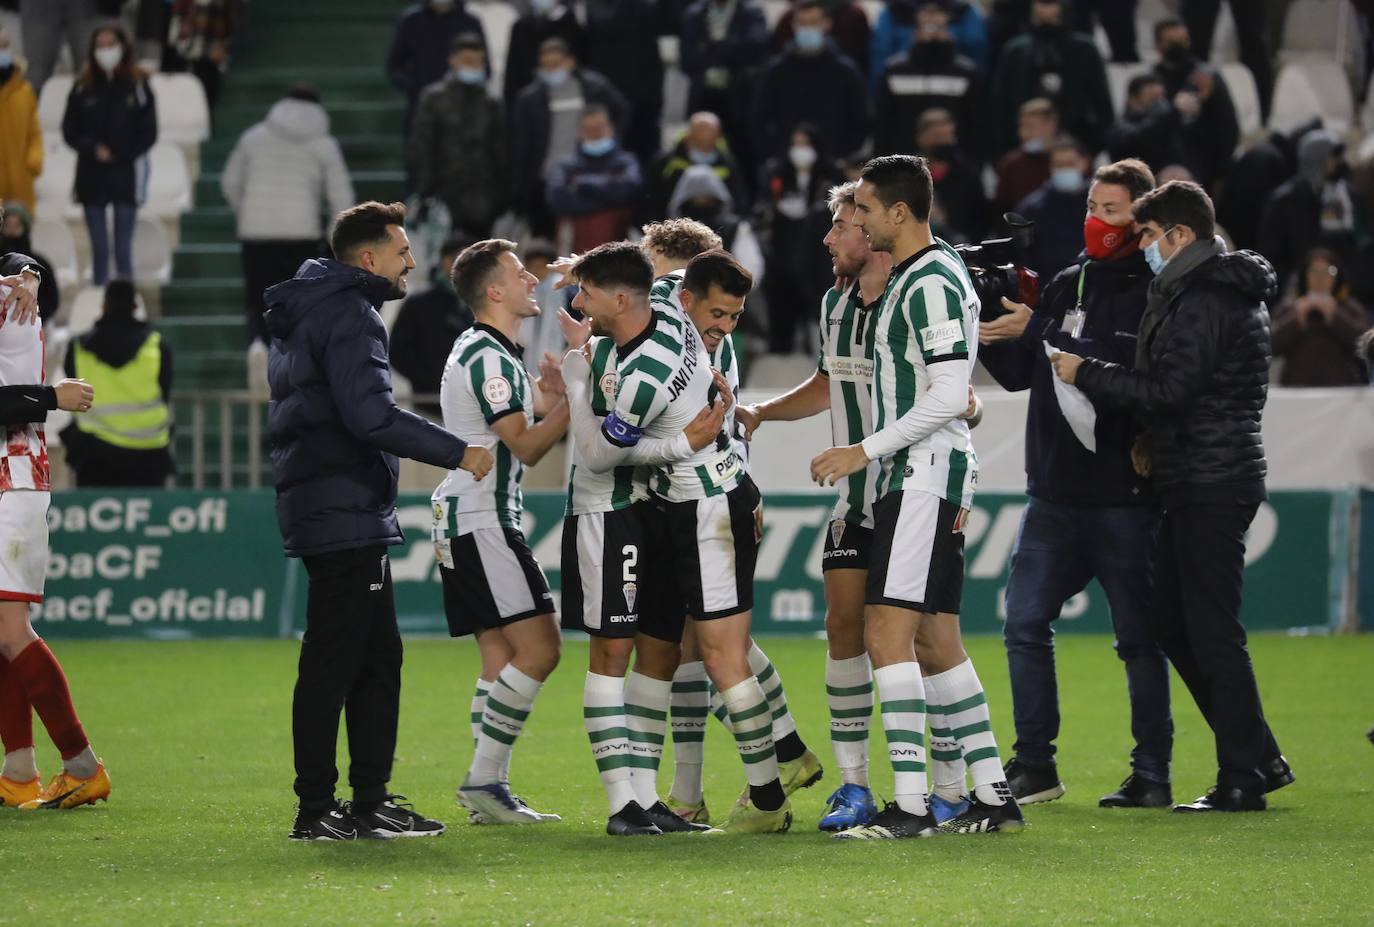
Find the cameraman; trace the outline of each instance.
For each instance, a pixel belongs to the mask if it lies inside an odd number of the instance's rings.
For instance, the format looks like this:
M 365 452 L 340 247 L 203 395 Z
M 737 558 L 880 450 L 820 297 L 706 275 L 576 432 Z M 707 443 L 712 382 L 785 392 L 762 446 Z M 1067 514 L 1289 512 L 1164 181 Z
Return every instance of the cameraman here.
M 1159 513 L 1146 481 L 1132 465 L 1132 449 L 1137 430 L 1130 412 L 1100 410 L 1095 425 L 1096 454 L 1086 449 L 1070 428 L 1054 394 L 1054 375 L 1044 346 L 1131 366 L 1151 275 L 1131 223 L 1131 202 L 1154 187 L 1154 176 L 1144 163 L 1130 158 L 1098 169 L 1088 190 L 1083 253 L 1048 284 L 1037 310 L 1003 299 L 1007 314 L 980 325 L 980 361 L 1006 390 L 1031 390 L 1025 442 L 1028 501 L 1017 537 L 1005 599 L 1004 639 L 1009 660 L 1017 741 L 1006 770 L 1009 786 L 1021 804 L 1053 800 L 1065 793 L 1054 762 L 1060 723 L 1052 625 L 1065 603 L 1096 577 L 1106 593 L 1115 632 L 1117 654 L 1125 664 L 1133 733 L 1132 773 L 1117 791 L 1100 799 L 1103 807 L 1161 807 L 1172 803 L 1169 774 L 1172 741 L 1167 664 L 1149 629 L 1151 550 Z

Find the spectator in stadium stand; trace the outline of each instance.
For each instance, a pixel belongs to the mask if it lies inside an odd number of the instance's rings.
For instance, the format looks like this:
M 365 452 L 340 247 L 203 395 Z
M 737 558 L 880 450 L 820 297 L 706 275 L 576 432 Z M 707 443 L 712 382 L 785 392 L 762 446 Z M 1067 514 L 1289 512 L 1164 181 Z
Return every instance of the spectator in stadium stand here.
M 105 288 L 102 313 L 91 330 L 77 337 L 69 346 L 63 365 L 68 377 L 83 379 L 94 389 L 97 399 L 88 415 L 76 418 L 61 432 L 68 463 L 73 468 L 78 488 L 105 487 L 163 487 L 176 472 L 170 447 L 171 425 L 169 408 L 173 381 L 172 350 L 149 323 L 135 318 L 138 297 L 132 281 L 114 279 Z
M 1136 21 L 1137 0 L 1072 0 L 1070 27 L 1075 31 L 1088 36 L 1094 36 L 1094 19 L 1101 23 L 1110 45 L 1112 61 L 1118 63 L 1135 63 L 1140 61 L 1137 48 Z
M 720 117 L 729 147 L 744 168 L 746 181 L 752 190 L 758 167 L 766 159 L 751 149 L 751 105 L 755 80 L 768 59 L 768 32 L 764 12 L 758 0 L 697 0 L 684 13 L 680 38 L 680 66 L 690 81 L 688 111 L 712 111 Z
M 926 4 L 927 0 L 887 0 L 878 15 L 873 31 L 865 74 L 872 100 L 876 101 L 883 81 L 883 74 L 891 58 L 907 53 L 915 39 L 917 9 Z M 990 73 L 990 51 L 987 33 L 982 14 L 977 6 L 967 0 L 935 0 L 947 13 L 956 53 L 973 61 L 985 82 Z
M 1027 32 L 1030 27 L 1030 15 L 1032 0 L 989 0 L 985 21 L 989 51 L 989 75 L 995 75 L 1003 51 L 1011 40 Z
M 1163 80 L 1153 71 L 1133 76 L 1129 81 L 1127 96 L 1120 119 L 1112 126 L 1107 135 L 1107 149 L 1109 156 L 1115 159 L 1136 158 L 1144 161 L 1156 172 L 1170 164 L 1183 162 L 1186 156 L 1183 145 L 1182 116 L 1166 95 Z
M 1082 144 L 1069 137 L 1062 137 L 1051 147 L 1051 178 L 1017 206 L 1016 212 L 1035 222 L 1035 242 L 1027 261 L 1028 266 L 1039 274 L 1042 283 L 1048 283 L 1063 268 L 1075 263 L 1083 246 L 1084 204 L 1092 162 Z
M 438 263 L 433 270 L 431 286 L 423 292 L 408 294 L 402 303 L 391 329 L 390 352 L 392 369 L 409 380 L 412 395 L 435 395 L 439 393 L 444 367 L 453 344 L 459 335 L 473 325 L 473 312 L 457 295 L 449 273 L 458 254 L 475 240 L 458 237 L 444 241 Z M 416 403 L 416 410 L 442 418 L 439 402 Z
M 1353 297 L 1340 258 L 1330 250 L 1318 248 L 1307 254 L 1297 273 L 1295 286 L 1273 312 L 1272 333 L 1274 357 L 1283 361 L 1279 381 L 1282 386 L 1305 387 L 1332 387 L 1367 384 L 1369 378 L 1355 352 L 1358 339 L 1371 325 L 1370 313 Z
M 1319 128 L 1304 135 L 1298 145 L 1298 170 L 1296 175 L 1273 191 L 1269 197 L 1260 223 L 1259 250 L 1274 266 L 1283 293 L 1293 284 L 1293 279 L 1301 258 L 1315 247 L 1325 247 L 1341 255 L 1344 265 L 1349 268 L 1357 247 L 1357 236 L 1367 227 L 1360 197 L 1346 180 L 1348 171 L 1343 156 L 1344 145 L 1336 135 Z M 1363 277 L 1351 280 L 1356 293 L 1367 299 Z
M 1018 147 L 1005 154 L 997 161 L 995 170 L 997 179 L 994 200 L 995 209 L 999 214 L 1012 208 L 1049 179 L 1049 149 L 1059 134 L 1058 114 L 1052 102 L 1044 98 L 1036 98 L 1022 103 L 1018 115 Z
M 230 153 L 221 176 L 221 192 L 236 216 L 245 286 L 245 310 L 249 340 L 267 344 L 264 290 L 292 277 L 305 261 L 324 255 L 322 210 L 336 213 L 354 202 L 354 189 L 339 144 L 329 133 L 329 118 L 315 89 L 297 85 L 271 107 L 264 120 L 243 132 Z
M 821 0 L 831 24 L 830 37 L 842 53 L 854 63 L 861 75 L 867 75 L 872 41 L 872 30 L 865 9 L 855 0 Z M 770 40 L 770 51 L 775 54 L 783 52 L 794 39 L 794 16 L 798 0 L 792 0 L 774 27 Z
M 86 55 L 91 32 L 104 18 L 118 16 L 125 0 L 25 0 L 20 5 L 20 29 L 29 66 L 28 76 L 36 94 L 41 96 L 42 88 L 56 67 L 62 44 L 65 39 L 73 63 L 82 61 Z
M 656 157 L 646 173 L 645 193 L 641 209 L 641 224 L 667 216 L 669 203 L 681 177 L 691 166 L 709 167 L 723 182 L 737 211 L 747 215 L 750 200 L 746 192 L 748 184 L 740 166 L 724 140 L 720 118 L 714 113 L 703 111 L 691 115 L 687 129 L 674 145 Z
M 419 99 L 410 135 L 409 150 L 416 191 L 423 197 L 437 196 L 449 209 L 453 227 L 477 240 L 488 237 L 493 221 L 505 210 L 509 202 L 508 145 L 503 104 L 489 93 L 486 50 L 477 34 L 469 33 L 455 37 L 449 60 L 449 70 L 444 79 L 426 88 Z
M 694 165 L 683 172 L 671 196 L 665 215 L 669 218 L 689 218 L 704 223 L 721 238 L 723 248 L 731 253 L 751 274 L 756 289 L 765 278 L 766 265 L 761 247 L 750 223 L 735 205 L 731 193 L 716 171 L 705 165 Z
M 957 52 L 949 26 L 950 16 L 943 5 L 928 0 L 918 7 L 911 48 L 888 60 L 876 97 L 874 127 L 874 155 L 909 153 L 912 127 L 926 110 L 936 106 L 951 112 L 960 128 L 960 147 L 972 160 L 981 163 L 985 153 L 980 124 L 986 115 L 986 86 L 973 61 Z
M 35 182 L 43 168 L 43 137 L 38 115 L 37 99 L 32 86 L 26 78 L 26 63 L 15 55 L 10 34 L 0 25 L 0 202 L 19 201 L 31 212 L 35 209 Z
M 817 274 L 830 271 L 817 244 L 823 239 L 829 219 L 817 231 L 817 210 L 823 212 L 829 188 L 843 181 L 843 168 L 829 153 L 826 139 L 815 127 L 805 123 L 793 130 L 786 155 L 770 159 L 764 167 L 764 183 L 756 205 L 765 227 L 765 251 L 767 271 L 764 284 L 767 299 L 769 352 L 788 355 L 796 349 L 799 330 L 802 353 L 810 354 L 814 327 L 813 308 L 827 287 L 822 281 L 820 290 L 814 290 Z
M 1164 83 L 1164 93 L 1180 116 L 1181 138 L 1187 165 L 1205 188 L 1211 189 L 1229 170 L 1240 135 L 1238 119 L 1229 90 L 1219 70 L 1196 59 L 1191 50 L 1187 28 L 1180 19 L 1164 19 L 1155 24 L 1155 48 L 1161 57 L 1154 70 Z
M 1055 760 L 1060 721 L 1053 627 L 1066 601 L 1083 590 L 1094 576 L 1105 591 L 1115 634 L 1115 651 L 1125 667 L 1133 736 L 1132 773 L 1117 792 L 1100 800 L 1103 806 L 1163 806 L 1171 802 L 1170 769 L 1173 736 L 1167 663 L 1154 637 L 1150 619 L 1151 551 L 1160 513 L 1146 477 L 1134 468 L 1131 454 L 1140 430 L 1131 411 L 1102 405 L 1093 426 L 1095 449 L 1086 448 L 1065 417 L 1055 394 L 1055 376 L 1044 346 L 1130 367 L 1136 358 L 1138 325 L 1146 307 L 1151 274 L 1132 227 L 1131 202 L 1155 186 L 1148 166 L 1132 159 L 1099 168 L 1087 193 L 1088 216 L 1079 197 L 1076 218 L 1081 253 L 1042 281 L 1042 297 L 1035 309 L 1005 299 L 1006 314 L 981 325 L 978 359 L 1004 389 L 1030 392 L 1025 434 L 1025 464 L 1028 500 L 1017 535 L 1005 597 L 1004 637 L 1011 678 L 1016 733 L 1015 756 L 1007 765 L 1007 782 L 1020 803 L 1051 800 L 1064 792 Z
M 915 139 L 916 153 L 926 158 L 933 183 L 934 199 L 940 206 L 948 226 L 966 240 L 978 240 L 990 225 L 989 204 L 984 192 L 980 168 L 958 146 L 958 126 L 949 111 L 938 108 L 927 109 L 918 121 Z
M 626 235 L 643 184 L 640 168 L 633 154 L 620 146 L 609 112 L 604 106 L 590 105 L 581 114 L 577 150 L 556 162 L 548 175 L 546 196 L 549 209 L 558 223 L 558 244 L 563 252 L 581 254 L 607 242 L 620 239 Z
M 0 224 L 0 256 L 16 253 L 30 256 L 40 272 L 38 300 L 41 319 L 45 322 L 56 314 L 61 304 L 60 286 L 50 260 L 33 250 L 31 240 L 33 217 L 23 203 L 12 201 L 3 204 L 3 220 Z
M 812 124 L 835 145 L 835 153 L 841 157 L 861 148 L 867 133 L 867 96 L 862 78 L 852 61 L 841 53 L 829 36 L 830 21 L 820 0 L 799 0 L 794 9 L 794 38 L 784 51 L 772 59 L 759 77 L 753 100 L 754 151 L 763 159 L 785 156 L 793 129 L 803 122 Z
M 1173 182 L 1136 199 L 1131 211 L 1154 274 L 1138 336 L 1134 367 L 1065 351 L 1050 358 L 1060 379 L 1077 386 L 1100 408 L 1108 404 L 1134 411 L 1144 423 L 1144 445 L 1134 454 L 1138 472 L 1147 473 L 1164 509 L 1156 541 L 1152 619 L 1154 636 L 1189 689 L 1215 736 L 1218 767 L 1215 787 L 1194 801 L 1174 807 L 1176 812 L 1258 811 L 1267 808 L 1266 794 L 1295 780 L 1267 724 L 1241 620 L 1246 532 L 1266 495 L 1266 463 L 1260 424 L 1267 391 L 1271 353 L 1267 308 L 1277 289 L 1273 268 L 1254 252 L 1228 252 L 1214 234 L 1213 208 L 1205 192 L 1195 184 Z
M 1003 51 L 990 90 L 993 130 L 997 135 L 998 152 L 1008 150 L 1016 145 L 1017 116 L 1020 104 L 1033 97 L 1051 98 L 1060 114 L 1062 130 L 1081 140 L 1091 152 L 1100 150 L 1114 114 L 1104 63 L 1092 38 L 1070 31 L 1066 23 L 1066 0 L 1034 0 L 1031 7 L 1031 27 L 1029 33 L 1010 40 Z
M 427 87 L 443 78 L 448 69 L 448 60 L 453 41 L 459 34 L 476 33 L 485 44 L 485 36 L 480 19 L 466 9 L 463 0 L 424 0 L 408 8 L 401 14 L 386 61 L 386 71 L 392 83 L 407 95 L 406 126 L 408 130 L 419 95 Z
M 109 214 L 113 211 L 113 255 L 117 275 L 130 280 L 133 276 L 132 242 L 137 208 L 136 162 L 155 144 L 158 132 L 156 104 L 145 73 L 135 59 L 133 46 L 123 26 L 112 22 L 94 29 L 83 64 L 67 102 L 62 126 L 65 143 L 77 152 L 74 199 L 82 205 L 90 238 L 93 282 L 102 287 L 110 278 L 110 249 Z
M 189 71 L 201 82 L 208 105 L 213 110 L 219 98 L 224 70 L 228 63 L 231 43 L 239 21 L 243 14 L 239 7 L 241 0 L 173 0 L 165 8 L 169 16 L 163 47 L 162 70 L 169 73 Z
M 629 105 L 623 96 L 603 75 L 579 66 L 571 47 L 563 39 L 547 38 L 541 46 L 538 75 L 518 96 L 510 116 L 508 133 L 511 141 L 513 184 L 517 209 L 528 221 L 533 234 L 542 237 L 552 237 L 554 224 L 546 202 L 546 178 L 557 162 L 577 151 L 581 114 L 586 106 L 599 105 L 609 113 L 613 124 L 620 127 L 629 123 Z
M 521 7 L 521 14 L 511 26 L 503 77 L 503 97 L 508 109 L 513 108 L 517 95 L 536 78 L 541 46 L 545 39 L 556 37 L 562 39 L 575 54 L 580 55 L 585 34 L 571 5 L 557 0 L 531 0 L 528 4 Z
M 1270 14 L 1266 7 L 1276 6 L 1276 0 L 1228 0 L 1234 26 L 1240 61 L 1252 72 L 1260 99 L 1262 121 L 1267 122 L 1273 87 L 1273 57 L 1276 49 L 1270 45 Z M 1222 0 L 1181 0 L 1180 14 L 1191 40 L 1192 50 L 1198 58 L 1205 61 L 1210 59 L 1214 34 Z M 1286 0 L 1277 0 L 1277 5 L 1287 6 Z M 1276 13 L 1281 26 L 1283 18 L 1282 13 Z
M 622 124 L 619 132 L 622 145 L 645 164 L 660 150 L 662 142 L 661 120 L 663 105 L 664 69 L 657 38 L 669 29 L 656 0 L 585 0 L 586 36 L 583 58 L 589 68 L 606 77 L 629 102 L 628 122 Z

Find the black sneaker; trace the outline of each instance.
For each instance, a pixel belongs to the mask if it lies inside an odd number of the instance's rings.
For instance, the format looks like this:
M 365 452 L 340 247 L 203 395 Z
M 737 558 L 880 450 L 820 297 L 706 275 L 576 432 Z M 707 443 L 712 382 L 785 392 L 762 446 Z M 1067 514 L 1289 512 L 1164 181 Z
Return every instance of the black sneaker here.
M 917 815 L 906 812 L 894 802 L 887 802 L 884 807 L 868 824 L 835 833 L 832 837 L 840 839 L 877 840 L 917 838 L 936 836 L 938 827 L 932 814 L 928 811 L 923 815 Z
M 358 822 L 349 809 L 348 804 L 337 804 L 322 812 L 310 812 L 299 810 L 292 830 L 289 834 L 289 839 L 304 841 L 329 840 L 333 841 L 365 839 L 371 836 L 370 830 L 365 837 L 361 832 Z
M 1131 774 L 1116 791 L 1102 797 L 1099 801 L 1099 807 L 1108 808 L 1153 808 L 1166 807 L 1172 805 L 1172 792 L 1169 784 L 1156 782 Z
M 631 802 L 607 820 L 606 834 L 614 836 L 662 835 L 663 831 L 656 825 L 654 819 L 640 806 L 636 802 Z
M 1177 813 L 1237 812 L 1266 810 L 1267 803 L 1263 793 L 1252 792 L 1237 788 L 1223 788 L 1215 786 L 1204 795 L 1190 803 L 1176 805 L 1172 810 Z
M 662 833 L 703 833 L 713 829 L 710 825 L 691 822 L 684 820 L 669 809 L 665 803 L 660 800 L 651 807 L 643 811 L 646 816 Z
M 984 803 L 974 794 L 970 799 L 970 805 L 967 811 L 939 825 L 940 833 L 968 834 L 989 833 L 1010 833 L 1022 830 L 1026 825 L 1016 800 L 1006 783 L 993 786 L 1004 799 L 1004 804 L 992 805 Z
M 1271 793 L 1288 785 L 1295 781 L 1295 775 L 1284 757 L 1280 756 L 1265 764 L 1261 769 L 1265 780 L 1265 793 Z M 1370 731 L 1373 736 L 1374 731 Z
M 1055 765 L 1040 767 L 1027 765 L 1017 758 L 1013 758 L 1005 764 L 1004 771 L 1012 794 L 1020 804 L 1030 804 L 1053 801 L 1063 796 L 1067 790 L 1059 779 Z
M 370 812 L 353 814 L 360 830 L 366 829 L 375 837 L 385 839 L 423 837 L 438 837 L 446 831 L 444 823 L 426 818 L 414 811 L 411 805 L 402 803 L 406 801 L 405 796 L 391 795 Z

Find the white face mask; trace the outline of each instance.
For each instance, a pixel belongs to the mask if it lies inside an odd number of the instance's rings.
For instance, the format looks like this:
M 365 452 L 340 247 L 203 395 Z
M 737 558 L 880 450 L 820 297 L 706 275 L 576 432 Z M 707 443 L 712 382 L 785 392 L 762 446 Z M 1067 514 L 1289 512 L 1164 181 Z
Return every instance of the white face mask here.
M 101 47 L 94 50 L 94 58 L 96 63 L 106 74 L 110 74 L 117 68 L 124 58 L 124 49 L 120 46 Z
M 792 164 L 797 170 L 804 171 L 808 170 L 815 164 L 817 156 L 814 148 L 799 146 L 795 146 L 789 149 L 789 158 Z

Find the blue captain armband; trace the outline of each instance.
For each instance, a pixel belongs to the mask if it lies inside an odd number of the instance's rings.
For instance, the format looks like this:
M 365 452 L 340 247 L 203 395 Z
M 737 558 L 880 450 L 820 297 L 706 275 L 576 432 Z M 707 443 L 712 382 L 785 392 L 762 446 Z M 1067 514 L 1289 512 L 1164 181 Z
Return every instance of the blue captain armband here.
M 617 412 L 613 411 L 603 420 L 602 431 L 607 440 L 619 447 L 626 448 L 636 446 L 643 434 L 643 430 L 636 426 L 625 422 L 619 418 Z

